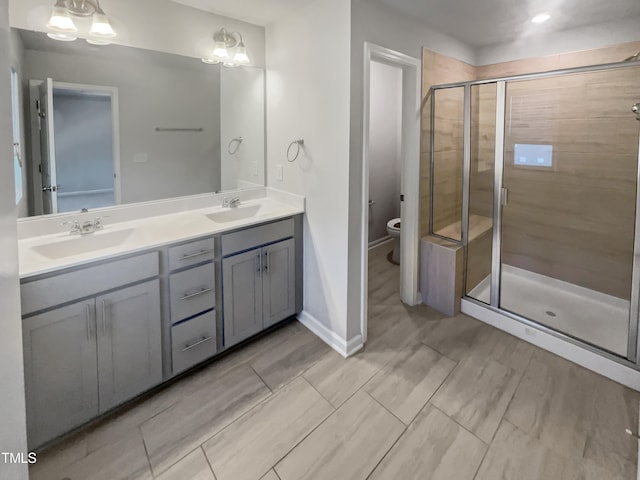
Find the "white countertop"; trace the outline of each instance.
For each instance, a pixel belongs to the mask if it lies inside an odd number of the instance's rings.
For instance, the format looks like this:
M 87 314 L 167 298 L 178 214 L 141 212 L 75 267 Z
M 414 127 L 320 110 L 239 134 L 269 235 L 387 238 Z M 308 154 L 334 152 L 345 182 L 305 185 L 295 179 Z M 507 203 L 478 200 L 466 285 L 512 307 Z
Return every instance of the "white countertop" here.
M 160 247 L 179 242 L 217 234 L 228 231 L 304 213 L 304 207 L 299 204 L 280 201 L 270 197 L 265 197 L 241 202 L 239 209 L 252 209 L 252 215 L 246 218 L 219 223 L 207 217 L 208 214 L 214 214 L 233 210 L 218 206 L 110 224 L 106 218 L 104 229 L 87 235 L 71 235 L 67 232 L 31 237 L 19 240 L 20 277 L 23 279 L 67 268 L 137 252 Z M 42 253 L 45 249 L 64 251 L 63 255 Z M 77 249 L 79 253 L 66 254 Z M 97 246 L 86 249 L 87 245 Z

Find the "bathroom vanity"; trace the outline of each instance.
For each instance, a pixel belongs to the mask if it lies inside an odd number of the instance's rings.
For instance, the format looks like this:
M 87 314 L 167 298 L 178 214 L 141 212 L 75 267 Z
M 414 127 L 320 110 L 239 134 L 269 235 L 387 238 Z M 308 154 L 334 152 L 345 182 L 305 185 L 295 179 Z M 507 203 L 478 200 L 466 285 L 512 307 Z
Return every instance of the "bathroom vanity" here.
M 26 238 L 20 241 L 25 373 L 29 446 L 35 448 L 111 410 L 119 405 L 302 311 L 302 216 L 304 204 L 292 205 L 266 198 L 242 202 L 237 208 L 212 207 L 105 225 L 105 229 L 86 235 L 71 235 L 67 232 Z

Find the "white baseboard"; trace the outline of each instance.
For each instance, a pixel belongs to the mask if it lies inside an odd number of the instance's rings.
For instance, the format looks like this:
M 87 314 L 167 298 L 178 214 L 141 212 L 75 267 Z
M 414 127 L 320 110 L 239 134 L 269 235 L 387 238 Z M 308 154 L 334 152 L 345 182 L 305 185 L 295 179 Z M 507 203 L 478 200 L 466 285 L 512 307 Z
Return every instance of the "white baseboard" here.
M 640 371 L 631 368 L 579 346 L 568 342 L 556 336 L 532 327 L 468 300 L 462 298 L 461 311 L 483 322 L 493 326 L 525 341 L 557 355 L 637 391 L 640 391 Z
M 342 356 L 346 358 L 354 354 L 363 347 L 362 336 L 358 335 L 349 341 L 346 341 L 334 332 L 330 330 L 322 323 L 317 319 L 304 310 L 298 316 L 298 320 L 307 328 Z
M 394 239 L 390 236 L 388 235 L 382 238 L 369 242 L 368 247 L 369 251 L 370 250 L 381 245 L 385 243 L 391 242 Z

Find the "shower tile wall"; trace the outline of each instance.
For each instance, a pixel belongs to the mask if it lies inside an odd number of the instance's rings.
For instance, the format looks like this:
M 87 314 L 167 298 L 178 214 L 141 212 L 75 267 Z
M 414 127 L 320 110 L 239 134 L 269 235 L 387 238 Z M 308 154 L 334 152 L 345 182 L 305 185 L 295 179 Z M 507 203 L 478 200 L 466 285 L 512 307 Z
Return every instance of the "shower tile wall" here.
M 519 97 L 520 111 L 507 128 L 506 165 L 513 165 L 515 143 L 549 143 L 554 145 L 554 172 L 533 172 L 514 185 L 517 191 L 510 192 L 509 199 L 513 214 L 505 218 L 503 262 L 622 298 L 629 299 L 630 253 L 632 249 L 635 164 L 637 157 L 638 124 L 628 112 L 629 89 L 634 81 L 633 74 L 621 74 L 614 85 L 607 88 L 595 77 L 581 80 L 579 76 L 550 79 L 544 87 L 532 89 L 530 82 L 512 83 L 508 94 Z M 607 48 L 477 67 L 471 67 L 425 49 L 423 53 L 423 88 L 426 96 L 430 85 L 512 75 L 617 61 L 640 50 L 640 41 Z M 470 182 L 470 214 L 491 217 L 492 213 L 495 97 L 495 87 L 472 90 L 472 158 Z M 430 130 L 427 99 L 423 105 L 421 200 L 421 236 L 427 235 L 429 219 L 429 166 Z M 485 274 L 491 254 L 491 242 L 486 241 L 469 246 L 469 277 L 468 292 Z M 457 172 L 452 165 L 449 174 L 436 170 L 437 181 L 461 186 Z M 448 210 L 458 211 L 457 203 L 443 197 L 434 199 L 439 215 Z M 533 212 L 530 206 L 539 197 L 545 208 Z M 619 122 L 613 109 L 624 112 Z M 604 213 L 610 210 L 617 212 L 615 219 Z M 560 99 L 572 107 L 560 107 Z M 449 209 L 441 208 L 449 201 Z
M 630 111 L 633 99 L 640 100 L 640 68 L 612 71 L 508 83 L 505 152 L 505 187 L 509 189 L 508 203 L 503 216 L 503 263 L 621 298 L 630 299 L 631 271 L 633 250 L 639 125 Z M 514 161 L 514 144 L 552 145 L 553 167 L 518 166 Z
M 438 229 L 460 221 L 460 214 L 462 206 L 462 163 L 463 157 L 462 128 L 459 116 L 463 109 L 463 98 L 459 93 L 437 101 L 437 128 L 436 137 L 443 140 L 437 144 L 437 162 L 434 177 L 441 180 L 436 189 L 434 226 Z M 423 48 L 423 89 L 421 151 L 421 187 L 420 192 L 421 236 L 428 236 L 429 220 L 430 151 L 431 147 L 430 139 L 431 129 L 430 123 L 431 99 L 428 95 L 432 85 L 471 80 L 475 79 L 475 67 L 460 61 Z M 457 133 L 450 133 L 451 129 Z

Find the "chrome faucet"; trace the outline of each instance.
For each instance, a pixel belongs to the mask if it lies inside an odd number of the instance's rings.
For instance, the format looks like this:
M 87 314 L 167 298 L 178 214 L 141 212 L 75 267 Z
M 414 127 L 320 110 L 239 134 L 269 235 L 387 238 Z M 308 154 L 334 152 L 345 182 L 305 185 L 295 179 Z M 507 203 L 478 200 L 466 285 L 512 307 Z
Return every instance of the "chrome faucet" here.
M 63 225 L 71 225 L 71 228 L 69 232 L 72 235 L 76 234 L 85 235 L 95 232 L 104 228 L 102 217 L 97 217 L 92 220 L 85 221 L 81 223 L 79 220 L 66 221 L 60 224 Z
M 240 204 L 240 197 L 238 196 L 234 196 L 230 198 L 224 197 L 222 205 L 223 208 L 235 208 L 239 206 Z

